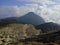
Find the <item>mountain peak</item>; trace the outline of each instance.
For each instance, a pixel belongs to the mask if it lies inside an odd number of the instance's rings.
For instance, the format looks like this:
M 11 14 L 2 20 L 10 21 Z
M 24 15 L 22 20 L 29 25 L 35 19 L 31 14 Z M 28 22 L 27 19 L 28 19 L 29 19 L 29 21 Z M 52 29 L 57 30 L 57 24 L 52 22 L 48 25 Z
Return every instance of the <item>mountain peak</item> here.
M 34 14 L 34 12 L 30 12 L 27 14 Z
M 37 15 L 33 12 L 30 12 L 25 15 Z
M 33 12 L 30 12 L 21 17 L 19 19 L 20 22 L 29 23 L 29 24 L 38 25 L 45 23 L 44 19 L 38 15 Z
M 10 17 L 2 20 L 2 22 L 3 22 L 15 23 L 13 22 L 17 23 L 15 22 L 20 23 L 24 23 L 28 24 L 39 25 L 45 23 L 44 19 L 38 15 L 33 12 L 30 12 L 20 17 Z

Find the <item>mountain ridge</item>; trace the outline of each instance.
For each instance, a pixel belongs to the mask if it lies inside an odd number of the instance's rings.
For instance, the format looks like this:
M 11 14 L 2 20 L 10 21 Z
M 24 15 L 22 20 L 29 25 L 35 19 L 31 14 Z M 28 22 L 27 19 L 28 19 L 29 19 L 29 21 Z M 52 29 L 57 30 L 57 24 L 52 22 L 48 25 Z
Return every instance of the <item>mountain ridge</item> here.
M 39 28 L 43 30 L 48 32 L 53 31 L 54 32 L 55 31 L 59 31 L 60 29 L 60 25 L 56 23 L 50 22 L 42 24 L 41 24 L 37 26 L 36 26 L 39 30 Z
M 24 15 L 25 16 L 17 17 L 9 17 L 4 19 L 0 19 L 0 22 L 11 23 L 15 23 L 13 22 L 18 23 L 25 23 L 30 24 L 37 25 L 45 23 L 45 22 L 42 17 L 39 16 L 32 12 L 30 12 Z

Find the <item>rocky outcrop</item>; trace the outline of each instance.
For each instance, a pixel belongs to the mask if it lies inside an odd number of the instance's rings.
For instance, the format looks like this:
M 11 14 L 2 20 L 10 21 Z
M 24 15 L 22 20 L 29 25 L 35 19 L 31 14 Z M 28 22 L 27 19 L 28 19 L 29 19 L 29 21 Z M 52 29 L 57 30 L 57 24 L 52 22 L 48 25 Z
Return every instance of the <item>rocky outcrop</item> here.
M 6 44 L 6 45 L 10 43 L 15 43 L 22 39 L 25 39 L 30 37 L 34 37 L 36 35 L 40 35 L 38 34 L 42 33 L 42 31 L 35 28 L 34 25 L 28 24 L 19 24 L 15 23 L 13 24 L 8 24 L 4 27 L 0 28 L 0 34 L 1 36 L 0 37 L 1 41 L 0 39 L 0 44 L 4 44 L 2 43 Z M 2 37 L 2 38 L 1 39 L 1 37 Z M 5 42 L 6 42 L 7 43 L 5 43 Z

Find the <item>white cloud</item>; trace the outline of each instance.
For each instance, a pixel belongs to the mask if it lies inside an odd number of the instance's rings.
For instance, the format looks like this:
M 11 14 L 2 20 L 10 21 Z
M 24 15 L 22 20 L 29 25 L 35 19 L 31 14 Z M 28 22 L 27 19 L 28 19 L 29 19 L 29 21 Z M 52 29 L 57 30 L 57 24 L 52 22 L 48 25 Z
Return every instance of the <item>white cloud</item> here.
M 46 5 L 39 6 L 41 5 L 35 5 L 37 4 L 33 5 L 32 4 L 28 6 L 36 6 L 32 8 L 34 8 L 34 12 L 43 18 L 45 18 L 43 19 L 47 22 L 52 22 L 59 23 L 60 21 L 60 5 L 55 5 L 51 7 L 49 7 Z
M 30 2 L 36 3 L 45 4 L 54 4 L 56 3 L 52 1 L 54 0 L 23 0 L 21 1 Z M 16 1 L 20 1 L 22 0 L 18 0 Z
M 13 16 L 11 17 L 16 16 L 21 16 L 29 12 L 34 12 L 35 11 L 37 6 L 34 6 L 30 5 L 32 6 L 27 5 L 25 6 L 0 6 L 0 18 L 10 17 Z M 33 3 L 33 5 L 34 5 L 34 4 Z
M 53 5 L 55 6 L 48 8 L 50 7 L 44 6 L 40 6 L 40 8 L 39 6 L 40 10 L 37 10 L 37 13 L 41 15 L 45 20 L 45 21 L 58 23 L 60 22 L 60 5 Z
M 38 2 L 41 1 L 41 3 L 43 3 L 43 5 L 42 6 L 36 3 L 36 4 L 34 3 L 34 4 L 26 4 L 25 6 L 0 6 L 0 18 L 10 17 L 10 16 L 21 16 L 29 12 L 34 12 L 43 18 L 44 18 L 45 21 L 47 22 L 56 22 L 56 23 L 59 23 L 60 22 L 60 4 L 59 5 L 53 5 L 52 7 L 49 7 L 47 5 L 44 4 L 48 4 L 46 2 L 48 2 L 49 4 L 54 4 L 54 2 L 49 0 L 39 0 L 37 1 L 37 0 L 29 0 L 34 2 Z M 51 3 L 49 3 L 49 2 L 51 2 Z M 45 2 L 45 1 L 47 1 Z

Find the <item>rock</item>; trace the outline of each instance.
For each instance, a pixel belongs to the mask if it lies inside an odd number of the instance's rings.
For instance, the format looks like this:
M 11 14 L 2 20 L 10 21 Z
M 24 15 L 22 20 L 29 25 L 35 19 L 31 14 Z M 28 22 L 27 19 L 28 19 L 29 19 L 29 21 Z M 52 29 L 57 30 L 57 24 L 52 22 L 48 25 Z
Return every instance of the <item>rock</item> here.
M 0 28 L 0 35 L 2 38 L 0 40 L 3 40 L 3 43 L 7 45 L 7 44 L 14 43 L 18 42 L 20 39 L 25 39 L 30 37 L 34 37 L 35 35 L 39 35 L 42 31 L 35 28 L 35 26 L 31 24 L 23 24 L 11 23 L 13 24 L 8 24 L 7 26 Z

